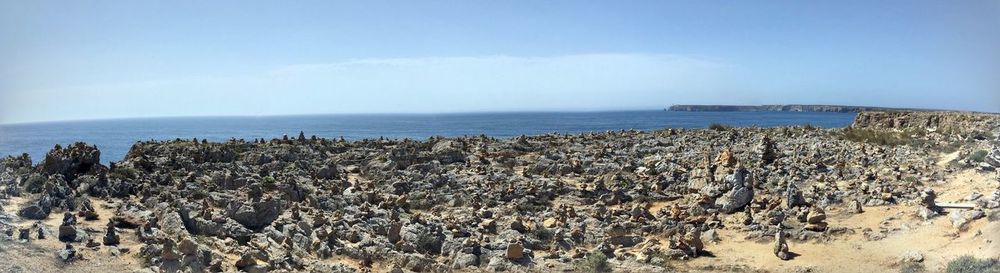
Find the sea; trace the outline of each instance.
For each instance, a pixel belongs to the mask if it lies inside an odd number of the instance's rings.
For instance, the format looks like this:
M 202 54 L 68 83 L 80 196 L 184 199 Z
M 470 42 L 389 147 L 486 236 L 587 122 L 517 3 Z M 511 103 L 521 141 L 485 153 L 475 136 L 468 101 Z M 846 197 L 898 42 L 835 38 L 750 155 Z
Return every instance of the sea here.
M 426 139 L 433 136 L 453 137 L 486 135 L 501 138 L 552 133 L 578 133 L 633 129 L 646 131 L 667 128 L 705 128 L 714 123 L 743 127 L 755 126 L 762 127 L 801 125 L 829 128 L 849 126 L 857 114 L 850 113 L 785 112 L 684 112 L 658 111 L 466 113 L 444 114 L 354 114 L 242 117 L 200 117 L 123 119 L 30 123 L 0 125 L 0 156 L 28 154 L 36 164 L 57 144 L 66 145 L 80 141 L 96 145 L 101 151 L 101 161 L 106 163 L 121 160 L 135 142 L 142 140 L 205 139 L 212 141 L 223 141 L 231 139 L 279 138 L 285 135 L 295 138 L 301 130 L 308 136 L 313 136 L 352 140 L 385 138 L 402 139 Z

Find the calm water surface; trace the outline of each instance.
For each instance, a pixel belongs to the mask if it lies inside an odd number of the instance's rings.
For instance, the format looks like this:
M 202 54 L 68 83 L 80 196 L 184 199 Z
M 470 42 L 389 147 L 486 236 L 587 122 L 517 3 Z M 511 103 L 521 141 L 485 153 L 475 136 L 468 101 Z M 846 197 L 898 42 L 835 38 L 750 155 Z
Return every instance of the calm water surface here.
M 96 144 L 102 152 L 102 162 L 121 160 L 133 143 L 139 140 L 166 140 L 178 138 L 188 139 L 193 138 L 223 141 L 232 138 L 275 138 L 284 135 L 297 136 L 298 132 L 330 138 L 343 137 L 350 140 L 378 137 L 424 139 L 433 136 L 456 136 L 484 134 L 504 138 L 522 135 L 533 135 L 553 132 L 574 133 L 626 129 L 651 130 L 666 128 L 704 128 L 713 123 L 723 123 L 736 126 L 757 126 L 766 127 L 809 124 L 819 127 L 846 127 L 853 121 L 855 113 L 740 112 L 679 112 L 657 111 L 624 111 L 618 112 L 471 113 L 467 114 L 380 114 L 248 117 L 151 118 L 0 125 L 0 156 L 28 153 L 36 164 L 56 144 L 64 145 L 79 141 Z

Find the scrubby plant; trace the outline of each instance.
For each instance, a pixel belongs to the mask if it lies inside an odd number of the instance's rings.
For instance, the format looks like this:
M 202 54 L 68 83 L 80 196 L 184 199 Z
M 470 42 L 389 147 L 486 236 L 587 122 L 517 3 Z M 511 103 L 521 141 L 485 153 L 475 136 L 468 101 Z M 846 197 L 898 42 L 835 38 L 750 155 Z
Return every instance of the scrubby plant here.
M 713 130 L 720 131 L 724 131 L 731 130 L 732 128 L 732 126 L 720 123 L 711 123 L 708 128 Z
M 113 178 L 132 179 L 137 179 L 139 175 L 139 171 L 134 168 L 130 167 L 125 167 L 119 166 L 111 170 L 108 176 Z
M 1000 211 L 995 210 L 989 213 L 988 212 L 987 218 L 989 222 L 993 222 L 1000 221 Z
M 948 273 L 1000 273 L 1000 262 L 996 259 L 979 259 L 969 255 L 963 255 L 949 262 L 946 271 Z
M 553 231 L 543 226 L 538 226 L 538 227 L 530 231 L 530 235 L 535 239 L 545 242 L 547 242 L 553 238 L 555 234 Z
M 673 259 L 669 254 L 661 250 L 662 251 L 657 251 L 651 254 L 649 258 L 648 263 L 654 265 L 666 268 L 672 268 L 668 262 Z
M 926 272 L 924 265 L 922 263 L 918 262 L 908 261 L 910 262 L 905 262 L 899 265 L 900 271 L 900 273 L 917 273 Z
M 947 144 L 941 145 L 937 147 L 940 152 L 948 153 L 952 153 L 957 151 L 961 148 L 962 144 L 962 142 L 956 141 L 952 142 L 948 142 Z
M 874 144 L 880 145 L 893 146 L 909 144 L 913 143 L 914 141 L 910 135 L 903 132 L 886 131 L 870 129 L 848 128 L 842 131 L 840 135 L 840 139 L 844 140 Z
M 984 162 L 986 157 L 988 153 L 988 151 L 984 150 L 979 150 L 974 152 L 968 156 L 968 159 L 973 162 Z
M 608 262 L 608 257 L 602 253 L 598 252 L 594 252 L 588 254 L 582 259 L 576 262 L 575 267 L 575 271 L 580 272 L 611 272 L 612 268 Z

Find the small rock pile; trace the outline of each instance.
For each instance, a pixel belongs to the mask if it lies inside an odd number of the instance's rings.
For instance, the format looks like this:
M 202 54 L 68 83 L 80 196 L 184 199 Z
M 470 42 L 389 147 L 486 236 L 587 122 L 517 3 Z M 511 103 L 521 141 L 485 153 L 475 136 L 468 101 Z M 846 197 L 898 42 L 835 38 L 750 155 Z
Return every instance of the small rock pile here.
M 458 270 L 572 270 L 579 260 L 604 255 L 629 270 L 652 270 L 668 259 L 699 259 L 719 240 L 718 230 L 737 230 L 751 239 L 774 240 L 774 255 L 781 260 L 793 259 L 787 240 L 807 240 L 835 235 L 826 213 L 832 207 L 859 214 L 870 206 L 919 203 L 926 218 L 938 213 L 934 192 L 920 188 L 918 182 L 942 179 L 949 171 L 931 161 L 939 152 L 926 145 L 882 145 L 841 139 L 844 129 L 819 129 L 808 127 L 665 130 L 646 132 L 629 130 L 576 134 L 550 134 L 500 139 L 483 136 L 416 140 L 370 139 L 352 141 L 305 136 L 213 142 L 195 140 L 145 141 L 136 143 L 123 160 L 104 167 L 97 148 L 81 143 L 55 148 L 36 167 L 27 156 L 0 159 L 0 184 L 6 196 L 21 196 L 30 200 L 16 212 L 21 218 L 42 220 L 63 213 L 57 237 L 67 245 L 57 256 L 68 261 L 77 256 L 74 245 L 128 251 L 118 246 L 134 238 L 150 272 L 176 266 L 195 272 L 247 271 L 252 272 L 346 272 L 371 270 L 376 264 L 398 271 L 432 272 Z M 81 230 L 78 221 L 100 220 L 90 200 L 113 200 L 113 213 L 103 230 Z M 894 130 L 909 123 L 908 119 L 861 115 L 859 125 L 876 130 Z M 952 216 L 956 223 L 982 217 L 982 208 Z M 999 123 L 977 117 L 968 123 L 995 131 Z M 357 267 L 320 262 L 334 257 L 356 261 Z M 930 120 L 926 127 L 939 128 L 960 119 Z M 928 132 L 926 139 L 954 140 L 943 132 Z M 18 228 L 18 238 L 27 242 L 31 230 Z M 1000 195 L 975 198 L 987 205 Z M 16 227 L 0 225 L 12 237 Z

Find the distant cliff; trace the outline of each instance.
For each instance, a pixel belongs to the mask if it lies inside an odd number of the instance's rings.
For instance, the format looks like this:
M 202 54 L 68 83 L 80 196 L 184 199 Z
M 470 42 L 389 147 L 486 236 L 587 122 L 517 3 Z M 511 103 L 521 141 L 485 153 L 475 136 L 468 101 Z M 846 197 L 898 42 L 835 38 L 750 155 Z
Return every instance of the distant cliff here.
M 864 112 L 857 115 L 851 127 L 856 128 L 895 129 L 935 129 L 941 131 L 960 132 L 964 132 L 975 129 L 986 128 L 1000 128 L 1000 115 L 988 113 L 954 112 L 917 112 L 897 111 L 895 112 Z
M 832 105 L 802 105 L 790 104 L 788 105 L 674 105 L 669 107 L 668 111 L 710 112 L 835 112 L 846 113 L 868 111 L 930 111 L 923 109 L 889 108 L 885 107 L 852 106 Z

